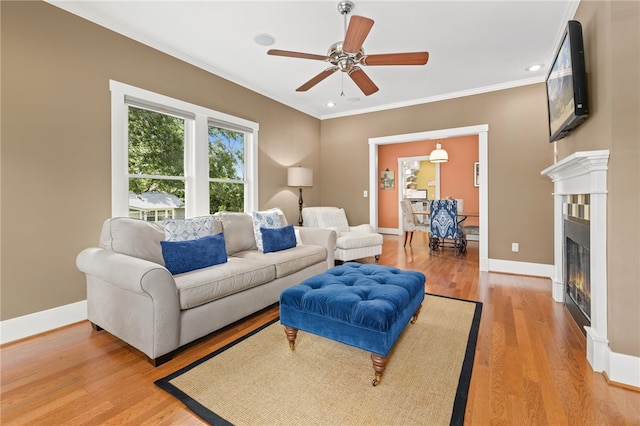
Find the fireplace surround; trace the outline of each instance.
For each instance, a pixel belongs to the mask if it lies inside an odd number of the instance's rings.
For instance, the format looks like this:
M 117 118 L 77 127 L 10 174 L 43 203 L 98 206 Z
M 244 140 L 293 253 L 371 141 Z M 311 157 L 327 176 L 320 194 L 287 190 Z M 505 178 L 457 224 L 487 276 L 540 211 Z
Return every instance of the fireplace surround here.
M 608 150 L 576 152 L 545 169 L 540 173 L 551 178 L 554 184 L 554 274 L 552 278 L 552 295 L 555 301 L 562 303 L 565 299 L 565 243 L 564 226 L 570 196 L 578 194 L 588 194 L 590 202 L 589 211 L 589 259 L 590 298 L 589 302 L 590 324 L 583 327 L 586 336 L 587 348 L 586 357 L 594 371 L 601 372 L 608 369 L 609 353 L 609 344 L 607 334 L 607 311 L 608 307 L 607 296 L 607 174 L 609 154 Z

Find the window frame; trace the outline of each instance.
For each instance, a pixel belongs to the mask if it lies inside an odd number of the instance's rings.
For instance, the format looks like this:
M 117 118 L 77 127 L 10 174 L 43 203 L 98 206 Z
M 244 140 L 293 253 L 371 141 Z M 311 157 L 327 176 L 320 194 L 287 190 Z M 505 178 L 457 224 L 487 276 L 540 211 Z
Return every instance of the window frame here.
M 112 217 L 128 217 L 129 206 L 128 201 L 129 188 L 128 157 L 128 106 L 148 108 L 159 112 L 185 117 L 185 218 L 209 215 L 209 197 L 208 128 L 211 122 L 218 126 L 245 133 L 244 144 L 244 212 L 256 211 L 258 200 L 258 123 L 213 110 L 123 83 L 110 80 L 111 102 L 111 163 L 112 179 L 111 200 L 112 204 L 111 213 Z

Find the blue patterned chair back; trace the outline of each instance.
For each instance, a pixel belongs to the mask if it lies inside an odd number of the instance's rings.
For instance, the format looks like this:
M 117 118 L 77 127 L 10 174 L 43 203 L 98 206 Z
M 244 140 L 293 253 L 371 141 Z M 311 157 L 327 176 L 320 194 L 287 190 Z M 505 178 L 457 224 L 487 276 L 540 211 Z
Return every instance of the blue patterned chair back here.
M 461 237 L 461 232 L 457 225 L 457 200 L 430 200 L 430 228 L 431 236 L 437 238 L 441 238 L 456 239 Z

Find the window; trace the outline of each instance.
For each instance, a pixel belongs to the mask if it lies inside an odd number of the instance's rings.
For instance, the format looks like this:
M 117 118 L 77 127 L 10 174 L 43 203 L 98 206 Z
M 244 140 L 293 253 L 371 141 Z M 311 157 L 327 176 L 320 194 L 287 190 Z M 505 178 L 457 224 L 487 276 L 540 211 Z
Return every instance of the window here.
M 165 219 L 167 210 L 172 209 L 172 215 L 184 216 L 185 204 L 185 126 L 187 119 L 128 105 L 128 142 L 127 157 L 128 161 L 129 217 L 135 217 L 136 212 L 141 219 L 154 221 Z
M 112 216 L 127 216 L 150 220 L 199 216 L 222 211 L 253 211 L 257 204 L 257 141 L 258 125 L 252 122 L 114 81 L 110 81 L 112 104 Z
M 244 133 L 222 128 L 213 124 L 208 126 L 209 148 L 209 186 L 210 212 L 223 211 L 243 211 L 243 204 L 245 188 L 244 181 Z

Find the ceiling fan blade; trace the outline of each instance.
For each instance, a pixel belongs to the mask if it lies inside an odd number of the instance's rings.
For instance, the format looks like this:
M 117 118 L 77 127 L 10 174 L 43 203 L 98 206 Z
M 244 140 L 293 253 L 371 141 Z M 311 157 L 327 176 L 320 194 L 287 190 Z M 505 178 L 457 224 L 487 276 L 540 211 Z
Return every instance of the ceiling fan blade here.
M 302 85 L 295 90 L 301 92 L 308 90 L 338 70 L 338 67 L 331 67 L 333 68 L 328 68 L 323 71 Z
M 350 77 L 366 96 L 368 96 L 378 91 L 378 88 L 373 82 L 364 72 L 361 68 L 355 67 L 350 71 L 348 73 Z
M 360 61 L 361 64 L 370 66 L 383 65 L 424 65 L 427 63 L 429 56 L 429 52 L 411 52 L 407 53 L 399 53 L 381 54 L 365 55 Z
M 354 54 L 358 53 L 374 23 L 374 20 L 364 17 L 355 15 L 350 18 L 349 23 L 343 44 L 343 50 L 348 53 Z
M 324 60 L 322 61 L 328 60 L 327 56 L 323 55 L 311 54 L 299 52 L 280 50 L 276 49 L 272 49 L 267 52 L 268 55 L 270 55 L 299 58 L 307 59 L 320 60 Z

